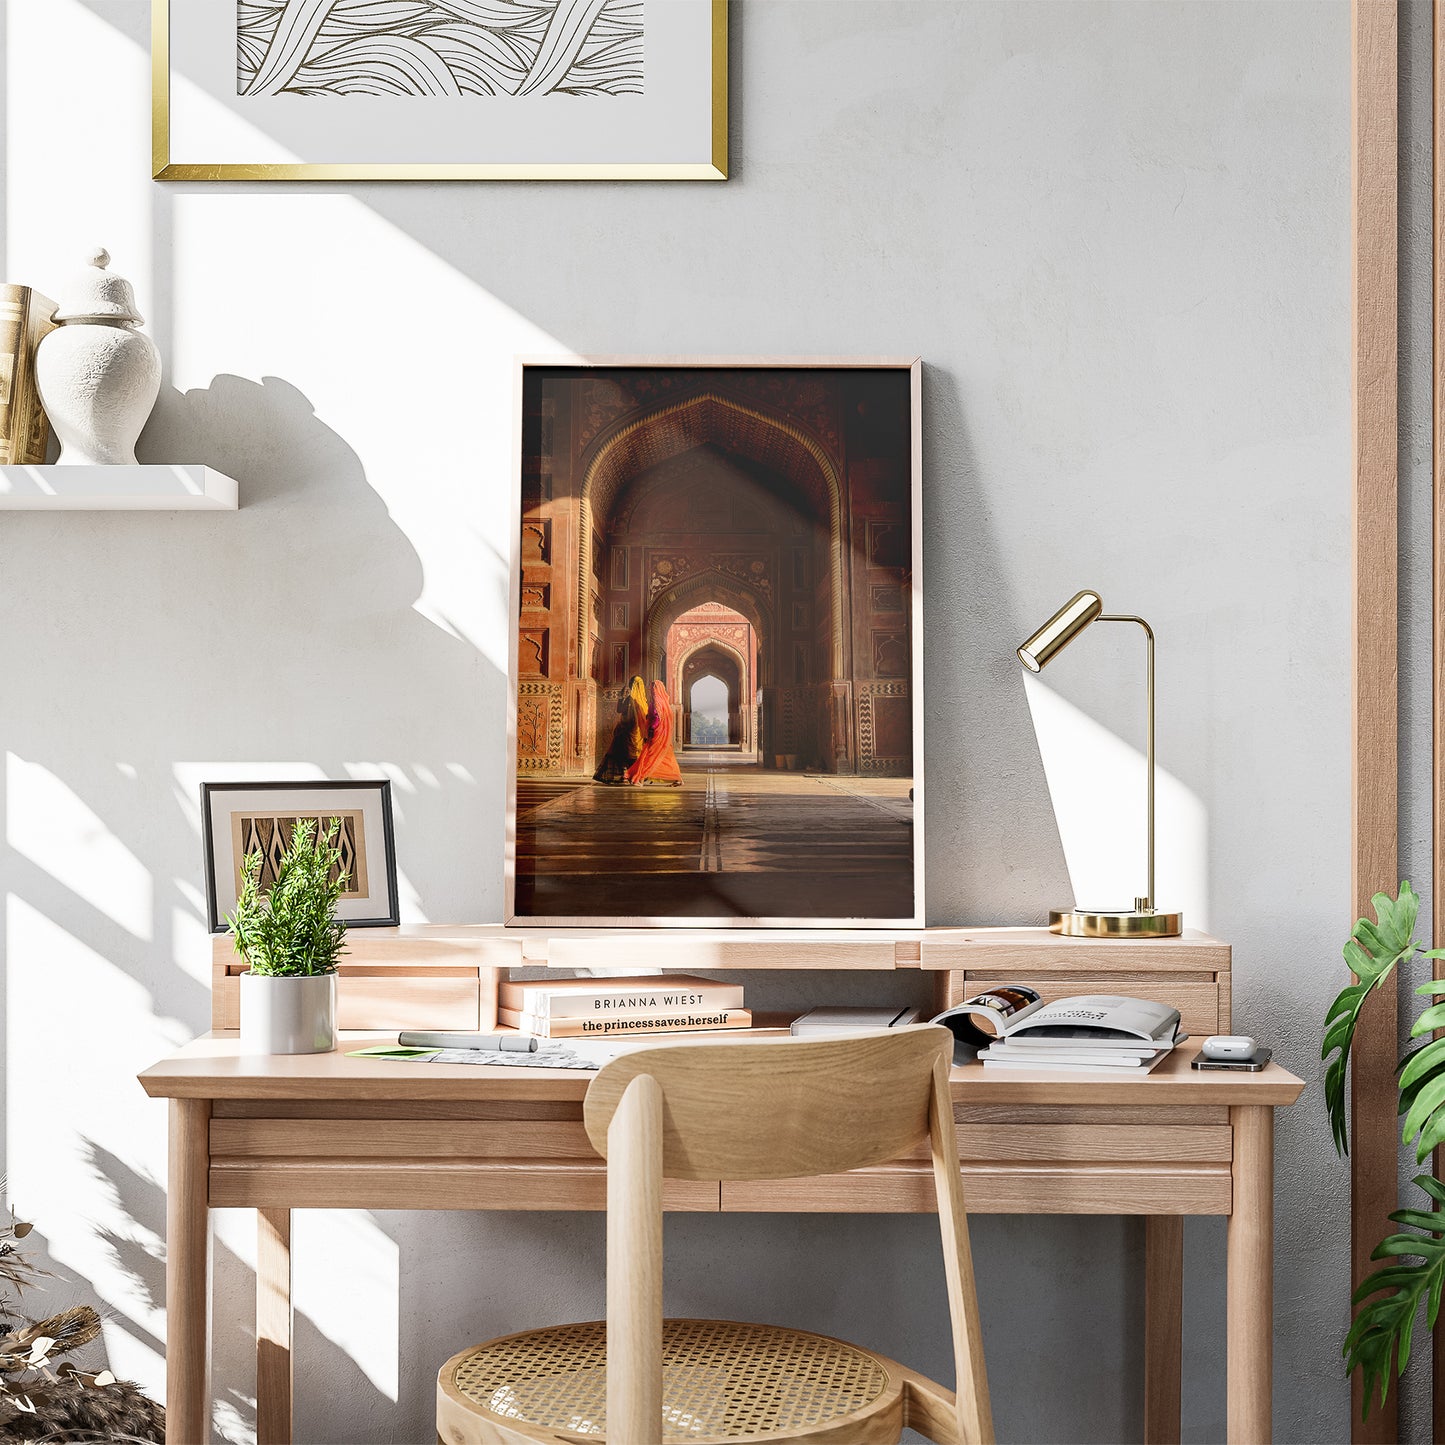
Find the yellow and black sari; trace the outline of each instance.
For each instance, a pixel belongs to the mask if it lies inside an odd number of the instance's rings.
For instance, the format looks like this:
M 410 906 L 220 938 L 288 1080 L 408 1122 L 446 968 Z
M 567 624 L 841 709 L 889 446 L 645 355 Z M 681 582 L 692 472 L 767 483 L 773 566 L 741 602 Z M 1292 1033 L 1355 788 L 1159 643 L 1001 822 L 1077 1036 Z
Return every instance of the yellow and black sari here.
M 605 783 L 622 783 L 626 781 L 628 771 L 641 755 L 644 748 L 648 717 L 648 699 L 644 680 L 635 674 L 618 702 L 618 718 L 609 747 L 598 770 L 593 775 L 594 781 Z

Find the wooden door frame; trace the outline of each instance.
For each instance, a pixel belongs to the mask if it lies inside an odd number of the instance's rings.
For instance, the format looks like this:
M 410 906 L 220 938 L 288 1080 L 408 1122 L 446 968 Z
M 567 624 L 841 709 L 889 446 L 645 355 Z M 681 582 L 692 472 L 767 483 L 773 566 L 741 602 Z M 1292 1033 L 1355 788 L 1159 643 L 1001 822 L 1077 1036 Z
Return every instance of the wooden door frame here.
M 1352 630 L 1352 903 L 1355 917 L 1367 912 L 1371 896 L 1398 883 L 1398 254 L 1398 0 L 1352 0 L 1352 290 L 1353 625 Z M 1396 1206 L 1397 1151 L 1396 1130 L 1397 987 L 1393 976 L 1361 1017 L 1354 1044 L 1351 1081 L 1351 1278 L 1355 1286 L 1371 1271 L 1370 1250 L 1391 1228 L 1386 1217 Z M 1361 1421 L 1362 1394 L 1358 1371 L 1351 1381 L 1351 1437 L 1354 1442 L 1388 1442 L 1398 1438 L 1398 1390 Z
M 1438 2 L 1432 5 L 1432 304 L 1432 552 L 1432 767 L 1431 771 L 1432 947 L 1445 948 L 1445 808 L 1441 802 L 1445 776 L 1445 706 L 1441 702 L 1445 681 L 1445 228 L 1445 181 L 1441 178 L 1445 159 L 1445 128 L 1440 107 L 1445 93 L 1445 21 Z M 1445 1439 L 1445 1328 L 1438 1328 L 1432 1334 L 1432 1439 Z M 1437 1179 L 1445 1168 L 1445 1149 L 1436 1149 L 1431 1163 Z M 1436 980 L 1445 975 L 1445 961 L 1435 960 L 1431 969 Z

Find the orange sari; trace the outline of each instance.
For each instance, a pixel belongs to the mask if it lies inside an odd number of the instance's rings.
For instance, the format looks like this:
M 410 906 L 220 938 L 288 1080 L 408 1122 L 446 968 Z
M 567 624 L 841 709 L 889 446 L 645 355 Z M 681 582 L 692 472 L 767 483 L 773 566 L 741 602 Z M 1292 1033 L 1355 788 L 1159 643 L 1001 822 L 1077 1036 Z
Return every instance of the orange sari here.
M 682 774 L 671 743 L 673 728 L 673 710 L 664 684 L 660 680 L 653 683 L 652 706 L 649 716 L 649 728 L 648 739 L 639 757 L 628 771 L 627 779 L 632 785 L 653 781 L 682 785 Z

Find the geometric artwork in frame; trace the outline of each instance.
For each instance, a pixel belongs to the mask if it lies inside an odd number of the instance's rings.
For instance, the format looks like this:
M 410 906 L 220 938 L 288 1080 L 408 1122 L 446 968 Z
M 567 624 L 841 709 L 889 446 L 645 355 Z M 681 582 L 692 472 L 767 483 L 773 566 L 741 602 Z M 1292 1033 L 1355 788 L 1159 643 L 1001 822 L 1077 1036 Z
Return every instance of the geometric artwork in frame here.
M 520 362 L 512 539 L 506 923 L 543 926 L 920 926 L 923 920 L 921 363 L 916 360 L 606 358 Z
M 152 0 L 153 175 L 161 180 L 292 180 L 727 179 L 727 0 Z
M 234 909 L 240 889 L 244 860 L 252 853 L 261 854 L 260 891 L 268 892 L 297 820 L 310 820 L 324 832 L 335 818 L 339 824 L 334 846 L 341 855 L 337 871 L 346 875 L 335 915 L 350 927 L 398 925 L 399 913 L 390 780 L 373 780 L 203 783 L 201 795 L 209 931 L 226 933 L 226 915 Z

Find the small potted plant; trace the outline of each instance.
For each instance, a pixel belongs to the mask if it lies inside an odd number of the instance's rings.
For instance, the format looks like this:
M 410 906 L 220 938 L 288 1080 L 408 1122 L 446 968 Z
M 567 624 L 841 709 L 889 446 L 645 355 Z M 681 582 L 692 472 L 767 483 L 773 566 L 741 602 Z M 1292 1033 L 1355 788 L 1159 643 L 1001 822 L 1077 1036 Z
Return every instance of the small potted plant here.
M 323 833 L 315 820 L 296 819 L 270 889 L 264 894 L 259 884 L 262 854 L 249 853 L 242 866 L 242 885 L 234 911 L 226 918 L 236 949 L 249 968 L 240 978 L 241 1044 L 247 1053 L 289 1054 L 331 1051 L 336 1047 L 336 982 L 338 961 L 345 948 L 346 924 L 336 917 L 336 906 L 348 879 L 334 844 L 341 824 L 334 818 Z

